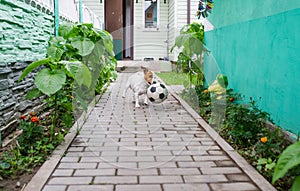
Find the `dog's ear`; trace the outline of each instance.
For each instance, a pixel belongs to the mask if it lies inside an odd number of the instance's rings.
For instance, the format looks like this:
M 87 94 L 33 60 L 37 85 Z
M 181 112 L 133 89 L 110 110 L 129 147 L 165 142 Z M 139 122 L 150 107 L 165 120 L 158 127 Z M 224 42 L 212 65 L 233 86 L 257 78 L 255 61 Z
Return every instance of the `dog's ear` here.
M 141 66 L 142 71 L 143 69 L 144 74 L 145 74 L 149 71 L 148 68 Z

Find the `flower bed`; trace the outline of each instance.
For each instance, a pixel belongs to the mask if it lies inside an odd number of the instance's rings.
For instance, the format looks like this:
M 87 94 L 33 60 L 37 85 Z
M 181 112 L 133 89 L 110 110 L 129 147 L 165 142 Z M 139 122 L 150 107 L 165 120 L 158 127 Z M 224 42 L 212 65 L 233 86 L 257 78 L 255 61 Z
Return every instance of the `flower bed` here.
M 224 116 L 221 127 L 217 126 L 215 122 L 211 120 L 214 108 L 223 103 L 216 103 L 212 104 L 211 93 L 205 87 L 197 86 L 194 88 L 187 89 L 182 92 L 181 97 L 187 101 L 207 122 L 211 124 L 224 139 L 236 150 L 271 183 L 276 164 L 281 154 L 292 142 L 282 129 L 269 124 L 271 120 L 269 114 L 259 109 L 256 102 L 251 97 L 249 103 L 245 103 L 244 99 L 241 95 L 236 93 L 232 89 L 226 90 L 226 105 L 221 109 L 224 109 Z M 290 167 L 286 176 L 279 180 L 274 185 L 276 189 L 284 191 L 288 188 L 291 188 L 295 178 L 300 175 L 300 165 L 296 164 Z M 190 95 L 196 93 L 198 105 L 195 108 L 195 96 Z M 290 159 L 299 160 L 299 158 L 291 156 Z M 271 125 L 274 128 L 270 128 Z

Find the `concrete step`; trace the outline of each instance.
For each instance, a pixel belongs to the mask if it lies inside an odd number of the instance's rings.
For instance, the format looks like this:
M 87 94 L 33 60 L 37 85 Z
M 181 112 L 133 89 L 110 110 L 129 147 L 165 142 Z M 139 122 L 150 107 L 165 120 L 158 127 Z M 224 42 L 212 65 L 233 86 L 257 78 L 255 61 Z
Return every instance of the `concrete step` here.
M 151 70 L 155 72 L 165 72 L 172 71 L 172 66 L 171 62 L 167 61 L 118 61 L 117 70 L 118 72 L 129 73 L 133 73 L 139 71 L 141 71 L 141 66 L 146 67 Z

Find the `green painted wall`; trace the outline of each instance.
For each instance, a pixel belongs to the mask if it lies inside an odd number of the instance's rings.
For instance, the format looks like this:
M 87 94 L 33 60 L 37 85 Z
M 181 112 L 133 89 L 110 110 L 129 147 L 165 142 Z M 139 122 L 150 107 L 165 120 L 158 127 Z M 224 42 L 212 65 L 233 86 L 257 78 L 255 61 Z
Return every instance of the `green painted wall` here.
M 273 15 L 291 10 L 296 9 L 300 7 L 300 0 L 214 0 L 214 5 L 213 13 L 208 18 L 213 24 L 217 28 L 234 24 L 242 22 L 250 21 L 256 19 Z
M 48 11 L 40 6 L 34 7 L 25 3 L 20 1 L 4 0 L 0 0 L 0 65 L 4 65 L 8 63 L 18 62 L 33 61 L 44 58 L 46 55 L 46 48 L 49 37 L 53 35 L 54 31 L 54 23 L 52 14 Z
M 260 105 L 262 109 L 270 113 L 273 120 L 282 127 L 297 134 L 300 130 L 300 57 L 300 0 L 266 0 L 262 1 L 258 0 L 242 0 L 238 1 L 228 0 L 224 1 L 220 0 L 215 0 L 215 8 L 209 19 L 216 28 L 216 29 L 205 34 L 206 46 L 210 49 L 212 54 L 208 60 L 207 64 L 216 62 L 218 66 L 213 66 L 228 75 L 230 88 L 232 88 L 249 98 L 251 96 L 257 100 L 261 97 Z M 214 74 L 206 64 L 205 69 L 207 74 Z M 210 75 L 206 76 L 211 79 Z

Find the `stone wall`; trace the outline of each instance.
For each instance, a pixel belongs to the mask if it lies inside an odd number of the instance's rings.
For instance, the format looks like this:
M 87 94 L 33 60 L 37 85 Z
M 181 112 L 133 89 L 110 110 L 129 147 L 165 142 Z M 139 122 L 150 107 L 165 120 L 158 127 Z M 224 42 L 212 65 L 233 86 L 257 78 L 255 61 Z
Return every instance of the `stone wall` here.
M 26 67 L 33 61 L 45 58 L 46 54 L 46 48 L 49 37 L 54 34 L 54 20 L 52 12 L 36 4 L 32 1 L 0 0 L 0 80 L 0 129 L 4 129 L 8 125 L 13 123 L 20 115 L 30 111 L 41 103 L 41 100 L 26 100 L 25 97 L 26 93 L 34 86 L 33 81 L 33 74 L 28 75 L 22 82 L 18 83 L 19 76 Z

